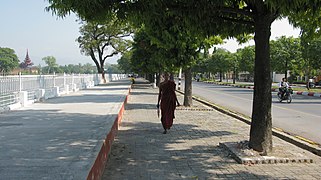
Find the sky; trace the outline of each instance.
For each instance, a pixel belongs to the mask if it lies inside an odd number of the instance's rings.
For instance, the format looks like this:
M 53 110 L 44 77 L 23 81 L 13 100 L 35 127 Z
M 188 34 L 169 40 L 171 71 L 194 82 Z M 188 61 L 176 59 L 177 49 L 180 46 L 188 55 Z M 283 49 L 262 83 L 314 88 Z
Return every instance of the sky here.
M 14 49 L 20 61 L 24 60 L 28 48 L 29 56 L 35 65 L 45 65 L 41 58 L 48 56 L 53 56 L 56 58 L 58 65 L 94 63 L 93 62 L 90 57 L 81 54 L 76 39 L 80 36 L 79 31 L 80 24 L 76 22 L 77 18 L 76 15 L 72 14 L 63 19 L 59 18 L 44 10 L 48 5 L 47 0 L 0 0 L 0 47 L 6 47 Z M 288 23 L 286 19 L 273 22 L 271 29 L 271 39 L 274 39 L 283 35 L 297 37 L 299 36 L 299 29 L 295 29 L 290 25 Z M 238 44 L 235 40 L 226 40 L 225 44 L 218 46 L 235 53 L 237 49 L 242 47 L 255 44 L 251 41 L 240 46 Z M 119 56 L 107 59 L 108 63 L 116 64 Z
M 282 36 L 290 37 L 291 36 L 295 37 L 299 37 L 300 33 L 300 29 L 296 28 L 289 24 L 287 19 L 285 18 L 286 19 L 277 20 L 272 23 L 271 30 L 271 35 L 270 40 L 274 40 Z M 237 49 L 245 47 L 245 46 L 254 45 L 254 40 L 250 40 L 249 42 L 239 45 L 237 41 L 233 39 L 228 39 L 230 40 L 224 40 L 225 43 L 222 45 L 216 45 L 216 47 L 224 48 L 233 53 L 237 51 Z

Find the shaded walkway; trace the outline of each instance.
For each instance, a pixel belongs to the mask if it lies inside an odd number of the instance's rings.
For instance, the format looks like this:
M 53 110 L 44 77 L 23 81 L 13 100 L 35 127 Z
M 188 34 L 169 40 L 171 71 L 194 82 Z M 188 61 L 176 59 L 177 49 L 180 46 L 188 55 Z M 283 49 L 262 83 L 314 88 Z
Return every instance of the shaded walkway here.
M 314 159 L 316 163 L 286 164 L 273 164 L 243 165 L 236 163 L 224 149 L 218 145 L 222 142 L 232 142 L 248 140 L 249 128 L 247 124 L 215 111 L 199 111 L 177 110 L 173 126 L 168 134 L 162 134 L 163 130 L 160 121 L 156 113 L 157 89 L 153 89 L 145 85 L 138 84 L 133 87 L 119 132 L 113 145 L 111 153 L 105 169 L 103 179 L 168 179 L 213 179 L 217 178 L 226 179 L 321 179 L 321 164 L 320 157 L 316 156 L 293 145 L 274 137 L 273 142 L 277 148 L 289 149 L 293 152 L 302 153 Z M 179 102 L 183 103 L 183 97 L 179 95 Z M 202 105 L 195 102 L 193 104 L 200 108 Z

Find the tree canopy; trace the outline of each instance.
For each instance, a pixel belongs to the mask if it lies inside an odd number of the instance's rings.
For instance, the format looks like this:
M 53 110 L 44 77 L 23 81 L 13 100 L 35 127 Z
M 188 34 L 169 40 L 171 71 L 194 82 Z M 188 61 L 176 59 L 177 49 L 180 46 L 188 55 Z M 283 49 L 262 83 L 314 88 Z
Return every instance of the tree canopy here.
M 91 57 L 95 64 L 99 73 L 102 73 L 102 78 L 104 82 L 106 82 L 105 75 L 105 61 L 109 58 L 113 56 L 126 51 L 130 43 L 130 40 L 124 38 L 130 36 L 131 30 L 127 23 L 116 22 L 117 19 L 113 16 L 109 17 L 111 18 L 105 20 L 103 23 L 91 22 L 83 22 L 83 24 L 80 28 L 80 32 L 81 36 L 77 40 L 82 53 Z
M 0 73 L 8 72 L 15 68 L 19 66 L 19 60 L 13 49 L 8 48 L 4 48 L 0 47 Z
M 294 72 L 297 64 L 302 63 L 301 47 L 299 38 L 287 37 L 283 36 L 274 41 L 271 41 L 271 55 L 272 69 L 277 72 L 283 72 L 285 76 L 283 77 L 287 78 L 287 72 L 288 70 L 292 72 Z
M 47 57 L 43 57 L 42 59 L 46 64 L 47 65 L 46 69 L 48 74 L 50 73 L 57 72 L 58 68 L 58 63 L 57 65 L 56 58 L 53 56 L 45 56 Z

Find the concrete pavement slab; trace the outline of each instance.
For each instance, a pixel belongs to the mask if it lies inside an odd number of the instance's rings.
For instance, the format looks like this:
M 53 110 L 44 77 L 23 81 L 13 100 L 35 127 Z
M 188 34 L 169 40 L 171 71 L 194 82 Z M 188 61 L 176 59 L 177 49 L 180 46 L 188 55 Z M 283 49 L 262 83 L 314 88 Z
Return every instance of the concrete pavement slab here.
M 0 115 L 0 179 L 82 179 L 86 179 L 94 164 L 108 133 L 110 132 L 128 94 L 130 86 L 130 81 L 126 79 L 104 85 L 101 85 L 52 99 L 49 99 L 44 102 L 35 104 L 16 110 L 1 114 Z

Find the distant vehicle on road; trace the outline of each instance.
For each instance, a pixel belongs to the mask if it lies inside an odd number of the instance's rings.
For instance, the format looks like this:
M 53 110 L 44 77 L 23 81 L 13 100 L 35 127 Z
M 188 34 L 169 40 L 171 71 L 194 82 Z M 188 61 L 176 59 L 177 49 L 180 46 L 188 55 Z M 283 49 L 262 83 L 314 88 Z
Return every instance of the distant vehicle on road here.
M 291 103 L 292 102 L 292 98 L 293 90 L 292 91 L 291 87 L 287 87 L 285 90 L 285 93 L 284 93 L 282 98 L 282 93 L 279 91 L 277 94 L 277 95 L 279 102 L 283 102 L 281 101 L 285 100 L 287 101 L 287 103 Z

